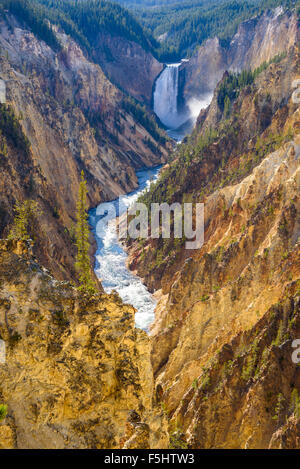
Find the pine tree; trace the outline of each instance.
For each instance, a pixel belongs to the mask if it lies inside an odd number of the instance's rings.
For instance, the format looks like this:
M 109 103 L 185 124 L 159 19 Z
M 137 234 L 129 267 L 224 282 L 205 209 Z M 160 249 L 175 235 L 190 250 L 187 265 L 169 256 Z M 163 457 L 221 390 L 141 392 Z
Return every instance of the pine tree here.
M 230 98 L 226 95 L 224 103 L 224 117 L 227 118 L 229 117 L 231 108 L 231 103 Z
M 300 398 L 298 394 L 298 392 L 296 388 L 294 388 L 291 395 L 291 400 L 290 411 L 297 417 L 295 418 L 299 418 L 300 414 Z
M 89 253 L 89 230 L 87 208 L 87 194 L 86 181 L 82 170 L 78 196 L 77 209 L 76 241 L 77 252 L 75 268 L 78 272 L 79 288 L 82 291 L 92 294 L 96 292 L 95 284 L 92 278 Z
M 8 238 L 11 239 L 18 239 L 22 240 L 31 239 L 28 230 L 29 226 L 29 222 L 41 214 L 39 206 L 37 202 L 33 200 L 26 200 L 21 203 L 19 202 L 15 204 L 14 210 L 16 215 L 15 215 L 13 227 L 11 229 Z
M 7 413 L 7 406 L 3 404 L 0 404 L 0 422 L 6 417 Z

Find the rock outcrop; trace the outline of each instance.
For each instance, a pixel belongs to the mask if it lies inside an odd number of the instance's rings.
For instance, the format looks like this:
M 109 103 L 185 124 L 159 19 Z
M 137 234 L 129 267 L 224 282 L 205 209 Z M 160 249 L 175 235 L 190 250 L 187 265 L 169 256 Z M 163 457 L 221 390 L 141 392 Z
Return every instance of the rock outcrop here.
M 150 52 L 145 51 L 140 45 L 136 43 L 117 36 L 112 36 L 106 32 L 99 34 L 95 42 L 94 53 L 95 58 L 108 77 L 122 89 L 125 90 L 132 96 L 149 107 L 151 107 L 153 86 L 156 78 L 163 69 L 163 64 L 157 61 Z
M 0 402 L 8 406 L 7 416 L 0 426 L 0 448 L 119 448 L 126 435 L 126 422 L 132 420 L 131 415 L 136 415 L 140 425 L 148 429 L 147 439 L 136 443 L 136 447 L 167 447 L 169 437 L 163 432 L 164 418 L 161 410 L 153 411 L 153 376 L 150 361 L 150 344 L 146 333 L 134 328 L 134 308 L 123 304 L 117 294 L 84 297 L 67 283 L 54 280 L 45 269 L 40 267 L 32 257 L 30 245 L 26 242 L 0 240 L 0 336 L 6 345 L 6 362 L 0 364 Z
M 299 279 L 299 254 L 297 245 L 299 234 L 299 172 L 300 140 L 298 137 L 293 143 L 280 150 L 267 156 L 253 172 L 238 185 L 225 188 L 207 198 L 205 205 L 207 236 L 202 252 L 185 262 L 170 290 L 167 304 L 160 318 L 160 332 L 153 337 L 153 363 L 155 371 L 161 375 L 158 380 L 166 390 L 165 401 L 169 409 L 174 410 L 184 395 L 186 383 L 191 384 L 195 378 L 194 374 L 199 366 L 204 365 L 211 354 L 241 332 L 254 326 L 269 308 L 284 296 L 284 291 L 288 283 Z
M 183 64 L 180 72 L 182 85 L 184 85 L 183 94 L 186 103 L 192 98 L 199 98 L 213 92 L 218 82 L 220 81 L 225 70 L 240 71 L 246 69 L 253 69 L 258 67 L 265 61 L 269 61 L 275 56 L 286 51 L 299 42 L 299 27 L 297 14 L 285 11 L 280 7 L 273 11 L 267 11 L 263 14 L 241 23 L 236 33 L 228 46 L 223 46 L 221 42 L 217 37 L 207 40 L 203 45 L 198 48 L 189 61 Z
M 200 115 L 195 131 L 178 150 L 146 201 L 201 202 L 205 203 L 205 242 L 200 250 L 189 251 L 173 240 L 150 240 L 142 246 L 133 243 L 130 250 L 132 265 L 153 290 L 161 289 L 152 332 L 152 362 L 155 374 L 157 392 L 168 414 L 171 445 L 175 448 L 281 448 L 299 447 L 299 367 L 292 359 L 294 340 L 299 338 L 300 234 L 300 138 L 299 133 L 300 107 L 293 99 L 293 81 L 300 75 L 299 48 L 294 48 L 278 63 L 274 63 L 257 76 L 253 84 L 242 88 L 226 116 L 219 104 L 217 88 L 210 108 Z
M 183 397 L 179 406 L 171 420 L 171 426 L 180 428 L 182 433 L 186 435 L 186 441 L 191 448 L 230 448 L 261 449 L 265 448 L 288 449 L 300 449 L 300 430 L 299 399 L 300 376 L 299 365 L 291 360 L 295 349 L 292 345 L 294 340 L 298 340 L 300 331 L 300 294 L 298 281 L 298 292 L 296 283 L 291 283 L 285 292 L 286 298 L 272 307 L 254 327 L 236 336 L 233 340 L 222 347 L 203 368 L 203 371 Z

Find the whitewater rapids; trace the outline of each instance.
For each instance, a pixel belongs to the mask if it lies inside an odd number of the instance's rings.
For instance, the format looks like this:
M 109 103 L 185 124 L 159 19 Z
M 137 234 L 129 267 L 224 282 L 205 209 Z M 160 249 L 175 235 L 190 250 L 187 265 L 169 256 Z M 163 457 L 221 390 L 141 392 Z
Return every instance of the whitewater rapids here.
M 90 223 L 97 242 L 95 273 L 100 280 L 105 291 L 110 294 L 114 289 L 118 292 L 124 303 L 133 305 L 137 310 L 135 317 L 136 327 L 140 328 L 147 331 L 150 325 L 154 320 L 154 311 L 156 306 L 156 302 L 151 294 L 147 289 L 140 279 L 127 269 L 127 254 L 120 244 L 114 226 L 114 220 L 110 220 L 100 232 L 96 228 L 97 224 L 101 217 L 97 216 L 97 208 L 90 211 Z M 137 199 L 144 190 L 149 187 L 151 181 L 157 178 L 160 167 L 158 168 L 141 170 L 137 172 L 139 187 L 138 189 L 109 203 L 113 204 L 115 208 L 117 216 L 122 215 Z M 99 207 L 106 207 L 108 203 L 102 203 Z

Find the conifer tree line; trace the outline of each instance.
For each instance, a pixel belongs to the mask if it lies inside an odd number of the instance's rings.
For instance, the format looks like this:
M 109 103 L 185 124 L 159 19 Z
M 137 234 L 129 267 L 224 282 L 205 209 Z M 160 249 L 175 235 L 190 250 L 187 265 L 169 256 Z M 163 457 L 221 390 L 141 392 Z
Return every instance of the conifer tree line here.
M 16 203 L 14 209 L 15 215 L 14 222 L 9 234 L 8 238 L 11 239 L 27 240 L 33 237 L 33 233 L 30 232 L 30 226 L 33 221 L 41 215 L 41 211 L 39 205 L 36 201 L 32 200 L 24 200 L 26 201 Z
M 62 47 L 57 38 L 49 23 L 61 26 L 63 30 L 77 41 L 91 57 L 93 54 L 93 49 L 98 38 L 100 32 L 107 31 L 113 35 L 117 35 L 139 43 L 145 50 L 153 50 L 157 47 L 157 43 L 153 36 L 144 29 L 130 12 L 116 3 L 113 3 L 102 0 L 84 0 L 79 2 L 71 0 L 0 0 L 0 11 L 4 14 L 6 10 L 10 11 L 22 22 L 28 25 L 34 33 L 56 51 L 60 50 Z
M 118 0 L 123 6 L 114 2 L 102 0 L 0 0 L 0 14 L 8 10 L 29 26 L 35 34 L 55 50 L 60 50 L 61 46 L 50 24 L 57 25 L 74 38 L 91 58 L 95 58 L 94 49 L 97 43 L 99 33 L 106 31 L 113 35 L 117 35 L 140 44 L 146 51 L 150 51 L 157 59 L 163 62 L 177 61 L 192 54 L 194 50 L 210 37 L 218 36 L 224 46 L 228 44 L 241 22 L 261 13 L 268 9 L 280 6 L 287 8 L 300 10 L 300 0 L 185 0 L 181 2 L 165 0 L 136 1 L 132 0 Z M 162 34 L 165 38 L 160 41 Z
M 218 104 L 221 111 L 224 111 L 224 115 L 227 117 L 230 111 L 231 104 L 238 96 L 241 90 L 247 86 L 252 85 L 257 77 L 273 63 L 279 63 L 286 56 L 286 52 L 277 55 L 268 62 L 264 62 L 257 68 L 253 70 L 244 70 L 238 73 L 234 73 L 232 72 L 228 73 L 226 78 L 222 82 L 219 87 L 218 94 Z
M 89 252 L 90 248 L 90 244 L 89 240 L 90 232 L 88 220 L 87 203 L 87 192 L 86 181 L 84 177 L 84 173 L 82 170 L 80 179 L 77 207 L 77 220 L 75 237 L 76 239 L 75 243 L 77 250 L 76 262 L 75 266 L 78 273 L 79 286 L 79 290 L 92 294 L 96 292 L 95 283 L 92 278 L 91 266 Z
M 157 55 L 161 61 L 176 61 L 182 58 L 190 56 L 197 47 L 210 37 L 219 37 L 223 46 L 227 46 L 232 38 L 241 22 L 264 12 L 269 9 L 273 9 L 279 6 L 286 8 L 300 10 L 300 0 L 184 0 L 180 2 L 176 0 L 118 0 L 132 11 L 146 29 L 157 39 L 161 36 L 163 37 Z

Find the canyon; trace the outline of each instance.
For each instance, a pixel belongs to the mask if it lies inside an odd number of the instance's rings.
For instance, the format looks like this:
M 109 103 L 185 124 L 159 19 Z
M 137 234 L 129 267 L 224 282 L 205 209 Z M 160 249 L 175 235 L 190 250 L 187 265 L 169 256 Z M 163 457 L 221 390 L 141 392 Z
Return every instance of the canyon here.
M 5 343 L 6 361 L 0 364 L 0 403 L 7 405 L 7 414 L 0 424 L 0 448 L 141 449 L 219 449 L 300 448 L 300 370 L 292 358 L 294 341 L 300 338 L 300 108 L 293 98 L 293 83 L 300 77 L 299 25 L 296 13 L 277 9 L 243 22 L 226 48 L 217 37 L 209 39 L 186 61 L 176 64 L 162 64 L 139 44 L 114 34 L 98 34 L 93 58 L 57 25 L 52 27 L 63 48 L 57 52 L 7 11 L 0 21 L 0 108 L 1 114 L 0 157 L 1 170 L 0 187 L 1 238 L 5 238 L 12 223 L 14 203 L 30 197 L 38 201 L 43 211 L 36 221 L 34 241 L 0 239 L 0 340 Z M 184 240 L 166 239 L 127 240 L 125 253 L 107 230 L 107 239 L 93 244 L 96 274 L 100 279 L 98 292 L 92 295 L 80 292 L 74 285 L 75 248 L 72 239 L 81 169 L 86 176 L 91 221 L 96 234 L 97 205 L 122 197 L 125 208 L 145 186 L 149 187 L 138 199 L 146 203 L 205 203 L 205 242 L 200 250 L 184 250 Z M 128 281 L 135 293 L 143 286 L 147 301 L 155 291 L 155 320 L 147 333 L 135 326 L 150 327 L 131 304 L 132 292 L 119 295 L 115 290 L 119 285 L 126 290 Z M 190 135 L 184 129 L 179 146 L 170 140 L 151 111 L 151 104 L 165 127 L 177 130 L 181 113 L 191 119 L 191 99 L 201 104 L 194 114 Z M 260 68 L 236 82 L 231 72 Z M 125 271 L 125 257 L 132 272 Z
M 168 416 L 171 441 L 175 447 L 204 448 L 244 448 L 291 447 L 299 445 L 298 414 L 291 410 L 293 396 L 298 392 L 299 368 L 291 361 L 292 343 L 299 333 L 299 185 L 299 107 L 292 101 L 293 81 L 300 75 L 299 49 L 295 46 L 277 63 L 271 64 L 259 74 L 253 85 L 246 86 L 232 104 L 229 117 L 225 118 L 218 104 L 220 87 L 215 91 L 211 106 L 201 112 L 194 132 L 178 150 L 168 168 L 163 171 L 161 179 L 146 200 L 146 204 L 160 200 L 201 202 L 205 204 L 205 243 L 200 251 L 187 251 L 173 240 L 149 240 L 141 246 L 136 243 L 129 244 L 131 267 L 142 277 L 150 289 L 160 297 L 151 334 L 153 367 L 156 387 Z M 229 80 L 229 75 L 225 74 L 223 80 Z
M 182 141 L 184 137 L 192 131 L 200 111 L 210 104 L 215 88 L 222 78 L 225 71 L 239 72 L 243 70 L 255 69 L 268 62 L 276 56 L 286 52 L 290 47 L 299 42 L 299 31 L 298 18 L 296 14 L 279 7 L 274 10 L 269 10 L 258 16 L 243 22 L 239 26 L 237 31 L 227 46 L 217 37 L 209 39 L 194 52 L 191 57 L 176 64 L 167 64 L 165 68 L 155 80 L 153 100 L 153 108 L 162 123 L 168 130 L 168 135 L 178 141 Z
M 263 62 L 267 62 L 277 55 L 284 52 L 299 41 L 299 31 L 298 18 L 296 14 L 279 7 L 275 10 L 269 10 L 259 16 L 255 17 L 240 24 L 237 32 L 228 45 L 223 45 L 218 37 L 208 39 L 204 44 L 200 46 L 188 61 L 183 63 L 180 69 L 179 78 L 182 96 L 182 100 L 185 105 L 192 99 L 201 99 L 214 91 L 216 86 L 224 74 L 225 70 L 237 72 L 247 69 L 253 69 L 259 67 Z
M 118 235 L 118 227 L 119 221 L 126 212 L 137 200 L 140 195 L 149 188 L 151 183 L 158 178 L 161 167 L 143 170 L 137 172 L 139 185 L 138 189 L 130 193 L 120 197 L 111 203 L 105 203 L 101 204 L 95 209 L 90 212 L 90 221 L 97 244 L 95 272 L 106 292 L 117 291 L 124 302 L 132 305 L 136 308 L 135 319 L 136 327 L 148 331 L 150 326 L 154 319 L 154 313 L 156 302 L 154 298 L 143 283 L 141 279 L 132 273 L 128 268 L 127 264 L 128 256 L 126 250 L 120 241 Z M 112 206 L 115 208 L 114 214 L 103 217 L 107 210 L 111 210 Z
M 44 214 L 36 231 L 37 235 L 36 249 L 39 260 L 60 278 L 69 279 L 74 275 L 74 253 L 71 248 L 70 233 L 74 223 L 80 171 L 84 169 L 88 184 L 89 202 L 91 206 L 137 188 L 136 170 L 146 166 L 152 166 L 165 162 L 169 151 L 167 140 L 149 116 L 144 118 L 149 131 L 133 116 L 134 106 L 127 104 L 127 97 L 107 79 L 100 67 L 87 59 L 76 42 L 62 32 L 56 31 L 63 46 L 62 51 L 57 53 L 19 24 L 13 16 L 6 14 L 1 21 L 0 45 L 1 49 L 1 79 L 6 85 L 6 103 L 19 121 L 20 129 L 31 147 L 27 157 L 22 148 L 17 148 L 9 137 L 6 144 L 8 154 L 2 157 L 1 202 L 1 231 L 11 223 L 13 215 L 13 207 L 17 200 L 30 196 L 38 198 Z

